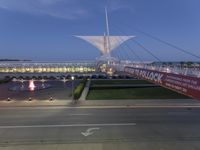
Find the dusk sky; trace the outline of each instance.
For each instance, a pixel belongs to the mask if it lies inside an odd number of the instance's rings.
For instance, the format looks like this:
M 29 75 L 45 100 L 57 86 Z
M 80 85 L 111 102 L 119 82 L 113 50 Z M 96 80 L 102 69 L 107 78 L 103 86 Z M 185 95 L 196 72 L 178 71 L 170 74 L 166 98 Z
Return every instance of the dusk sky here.
M 163 61 L 173 60 L 171 61 L 190 60 L 200 61 L 197 59 L 181 52 L 168 46 L 151 39 L 134 30 L 135 27 L 180 47 L 185 49 L 190 52 L 200 56 L 200 0 L 0 0 L 0 58 L 27 59 L 43 61 L 57 61 L 80 60 L 91 60 L 101 55 L 97 49 L 83 41 L 72 36 L 75 35 L 103 35 L 105 31 L 105 16 L 104 7 L 107 6 L 108 8 L 110 24 L 110 31 L 112 35 L 136 35 L 135 41 L 136 40 L 141 43 L 154 54 Z M 133 42 L 134 39 L 129 41 L 126 44 L 145 60 L 156 60 L 144 51 Z M 121 46 L 113 52 L 119 56 L 126 57 L 125 53 L 122 52 L 127 50 L 127 46 Z M 128 49 L 126 53 L 131 59 L 136 60 L 138 59 L 131 55 Z

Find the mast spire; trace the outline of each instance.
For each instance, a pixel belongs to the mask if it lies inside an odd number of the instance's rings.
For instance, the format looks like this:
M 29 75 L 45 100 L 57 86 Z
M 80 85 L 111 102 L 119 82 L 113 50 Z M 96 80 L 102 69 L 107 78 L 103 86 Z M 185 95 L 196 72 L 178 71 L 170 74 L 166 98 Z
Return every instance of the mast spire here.
M 77 37 L 84 40 L 89 43 L 91 44 L 101 51 L 102 56 L 101 59 L 108 60 L 110 60 L 112 58 L 111 55 L 112 50 L 113 50 L 118 47 L 126 41 L 130 39 L 136 37 L 134 36 L 110 36 L 109 24 L 109 20 L 107 7 L 105 7 L 105 16 L 106 26 L 106 30 L 103 36 L 75 36 Z
M 109 27 L 108 14 L 107 7 L 105 7 L 105 11 L 106 19 L 106 33 L 108 37 L 110 34 Z
M 109 57 L 110 55 L 110 34 L 109 25 L 108 14 L 107 7 L 105 7 L 106 23 L 106 41 L 107 39 L 106 44 L 106 50 Z

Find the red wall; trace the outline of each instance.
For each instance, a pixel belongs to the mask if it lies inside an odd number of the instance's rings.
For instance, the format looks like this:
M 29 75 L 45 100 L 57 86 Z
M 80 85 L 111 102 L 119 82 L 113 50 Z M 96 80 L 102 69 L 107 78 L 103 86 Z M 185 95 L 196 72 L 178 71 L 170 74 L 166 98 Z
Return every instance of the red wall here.
M 200 78 L 181 75 L 170 73 L 166 73 L 144 69 L 135 68 L 131 67 L 125 67 L 124 72 L 125 70 L 125 72 L 138 77 L 142 79 L 148 80 L 154 83 L 167 88 L 183 94 L 187 96 L 191 97 L 195 99 L 199 99 L 200 101 Z

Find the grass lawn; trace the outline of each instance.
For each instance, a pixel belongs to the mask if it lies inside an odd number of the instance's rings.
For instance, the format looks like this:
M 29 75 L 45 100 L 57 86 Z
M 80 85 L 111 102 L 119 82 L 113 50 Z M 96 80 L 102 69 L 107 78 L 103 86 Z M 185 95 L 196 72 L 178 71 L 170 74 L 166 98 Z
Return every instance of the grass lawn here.
M 94 88 L 90 89 L 89 94 L 88 92 L 87 100 L 102 100 L 123 99 L 187 99 L 189 98 L 185 96 L 172 91 L 161 87 L 146 87 L 142 88 L 119 88 L 113 89 L 99 88 Z
M 112 84 L 110 85 L 121 84 L 153 84 L 149 82 L 144 80 L 92 80 L 91 85 L 105 85 Z

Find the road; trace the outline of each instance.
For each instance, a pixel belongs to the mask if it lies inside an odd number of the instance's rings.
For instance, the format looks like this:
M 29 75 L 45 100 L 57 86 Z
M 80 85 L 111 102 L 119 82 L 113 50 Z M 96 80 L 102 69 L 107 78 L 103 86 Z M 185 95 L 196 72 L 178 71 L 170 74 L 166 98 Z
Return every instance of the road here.
M 191 109 L 181 108 L 159 108 L 153 109 L 149 108 L 125 109 L 118 108 L 113 109 L 91 108 L 76 108 L 54 107 L 28 107 L 18 108 L 12 107 L 14 108 L 0 108 L 0 149 L 15 149 L 19 146 L 26 146 L 18 149 L 27 149 L 27 146 L 51 145 L 52 150 L 54 144 L 59 145 L 71 145 L 70 149 L 79 149 L 84 144 L 85 149 L 140 149 L 164 150 L 183 149 L 187 150 L 200 149 L 200 109 L 196 108 Z M 79 146 L 79 148 L 71 146 Z

